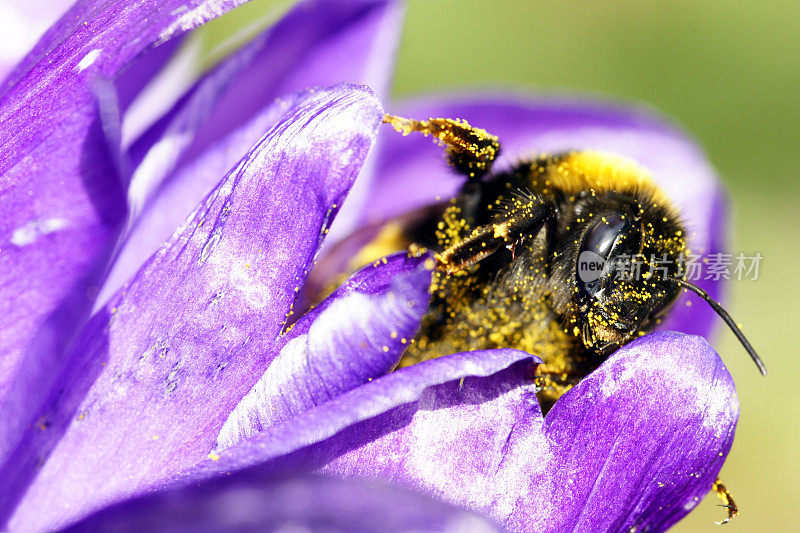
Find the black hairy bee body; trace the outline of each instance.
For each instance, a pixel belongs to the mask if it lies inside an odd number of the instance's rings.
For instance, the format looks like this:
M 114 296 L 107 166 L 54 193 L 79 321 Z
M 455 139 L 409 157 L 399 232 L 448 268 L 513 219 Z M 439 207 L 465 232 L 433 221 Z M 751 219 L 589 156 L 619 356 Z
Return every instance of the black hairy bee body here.
M 466 350 L 512 347 L 539 355 L 544 363 L 539 370 L 543 397 L 551 401 L 601 363 L 610 350 L 652 329 L 658 315 L 677 297 L 679 287 L 659 279 L 623 279 L 621 270 L 614 271 L 609 258 L 623 256 L 647 275 L 650 257 L 660 257 L 670 275 L 676 275 L 680 256 L 686 250 L 685 231 L 673 207 L 643 170 L 616 156 L 592 152 L 569 152 L 522 162 L 507 172 L 466 183 L 459 196 L 420 223 L 406 237 L 417 245 L 435 251 L 442 267 L 435 273 L 432 304 L 417 338 L 407 352 L 402 364 Z M 582 252 L 593 253 L 607 265 L 589 285 L 582 282 L 577 269 Z
M 387 115 L 384 120 L 404 135 L 416 132 L 432 136 L 445 147 L 449 163 L 465 180 L 457 197 L 384 224 L 382 230 L 349 262 L 352 269 L 404 248 L 415 254 L 433 250 L 436 259 L 431 304 L 420 329 L 399 364 L 403 366 L 448 354 L 477 349 L 516 348 L 541 357 L 536 376 L 544 409 L 606 359 L 615 349 L 653 329 L 683 289 L 691 290 L 707 301 L 731 328 L 764 374 L 764 365 L 727 312 L 701 289 L 684 280 L 684 257 L 688 255 L 687 234 L 676 208 L 643 168 L 617 155 L 586 150 L 544 155 L 517 164 L 506 172 L 492 173 L 492 165 L 502 149 L 497 138 L 458 119 L 413 120 Z

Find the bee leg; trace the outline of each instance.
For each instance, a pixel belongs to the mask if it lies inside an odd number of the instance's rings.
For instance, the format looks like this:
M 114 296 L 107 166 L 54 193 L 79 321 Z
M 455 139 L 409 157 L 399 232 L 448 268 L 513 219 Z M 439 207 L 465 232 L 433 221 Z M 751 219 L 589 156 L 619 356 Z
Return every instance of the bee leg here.
M 447 154 L 450 164 L 455 167 L 458 172 L 476 181 L 489 171 L 494 161 L 500 153 L 500 145 L 497 137 L 490 134 L 484 130 L 470 126 L 464 119 L 432 118 L 426 121 L 419 121 L 387 114 L 382 121 L 391 125 L 395 130 L 404 135 L 414 132 L 419 132 L 425 135 L 433 135 L 439 143 L 447 147 Z
M 477 227 L 467 237 L 436 255 L 436 259 L 448 274 L 463 270 L 489 256 L 502 247 L 512 247 L 522 239 L 534 238 L 545 223 L 553 216 L 554 210 L 553 206 L 546 202 L 538 200 L 521 200 L 507 208 L 503 214 L 497 217 L 494 222 Z
M 731 494 L 724 484 L 718 478 L 712 487 L 712 489 L 723 502 L 720 506 L 727 509 L 727 517 L 721 521 L 715 523 L 720 525 L 729 523 L 734 517 L 738 515 L 739 510 Z

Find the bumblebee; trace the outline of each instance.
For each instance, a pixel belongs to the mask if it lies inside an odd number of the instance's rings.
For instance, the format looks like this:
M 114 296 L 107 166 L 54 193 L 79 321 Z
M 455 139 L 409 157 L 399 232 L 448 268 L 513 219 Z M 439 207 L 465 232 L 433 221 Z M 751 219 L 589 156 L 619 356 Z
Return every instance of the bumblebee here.
M 431 135 L 445 146 L 449 163 L 466 179 L 459 195 L 448 202 L 406 217 L 383 250 L 408 246 L 413 250 L 434 250 L 437 263 L 432 290 L 432 301 L 421 328 L 400 364 L 405 365 L 458 351 L 511 347 L 539 355 L 544 363 L 536 369 L 541 401 L 545 412 L 559 396 L 602 363 L 612 351 L 655 327 L 683 289 L 692 290 L 711 305 L 737 336 L 763 375 L 767 368 L 728 313 L 702 289 L 685 280 L 684 263 L 688 252 L 686 229 L 671 201 L 641 167 L 613 154 L 585 151 L 563 152 L 523 161 L 504 173 L 492 174 L 491 168 L 501 149 L 498 138 L 459 119 L 414 120 L 388 115 L 383 120 L 405 136 L 413 132 Z
M 494 174 L 490 170 L 501 149 L 498 138 L 461 120 L 439 118 L 421 121 L 387 115 L 383 120 L 404 135 L 416 132 L 432 136 L 446 148 L 448 162 L 466 178 L 459 195 L 449 202 L 410 215 L 380 235 L 366 253 L 383 253 L 407 247 L 413 252 L 434 251 L 437 264 L 432 285 L 432 301 L 421 328 L 399 364 L 404 365 L 459 351 L 511 347 L 537 354 L 542 360 L 536 376 L 542 410 L 546 412 L 559 396 L 602 363 L 617 348 L 651 330 L 672 305 L 682 289 L 690 290 L 708 302 L 735 334 L 764 376 L 767 368 L 728 313 L 703 290 L 686 280 L 683 265 L 687 250 L 687 232 L 676 208 L 641 167 L 614 155 L 588 151 L 578 151 L 547 155 L 521 162 L 506 172 Z M 737 514 L 738 508 L 724 485 L 718 479 L 712 488 L 728 511 L 724 524 Z
M 459 195 L 447 202 L 409 214 L 384 226 L 380 234 L 351 261 L 354 268 L 406 247 L 414 254 L 433 250 L 436 261 L 431 303 L 419 332 L 399 363 L 403 366 L 461 351 L 510 347 L 536 354 L 542 359 L 535 376 L 541 408 L 545 413 L 562 394 L 597 367 L 617 348 L 653 329 L 684 289 L 691 290 L 711 305 L 738 338 L 764 376 L 767 368 L 728 313 L 700 288 L 685 280 L 684 258 L 687 254 L 687 232 L 676 208 L 645 171 L 633 163 L 615 155 L 585 150 L 544 155 L 497 174 L 490 172 L 501 148 L 498 138 L 459 119 L 435 118 L 421 121 L 388 115 L 383 120 L 405 136 L 415 131 L 433 138 L 445 147 L 449 164 L 465 178 Z M 738 511 L 730 494 L 719 480 L 713 488 L 728 510 L 728 522 Z

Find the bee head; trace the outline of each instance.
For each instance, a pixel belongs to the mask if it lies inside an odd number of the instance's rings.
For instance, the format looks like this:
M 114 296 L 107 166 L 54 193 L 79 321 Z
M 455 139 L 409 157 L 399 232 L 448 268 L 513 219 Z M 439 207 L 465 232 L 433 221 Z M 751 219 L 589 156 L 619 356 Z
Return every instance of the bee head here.
M 615 192 L 586 195 L 572 204 L 572 213 L 561 229 L 559 252 L 555 272 L 556 282 L 570 290 L 563 292 L 567 321 L 580 335 L 586 347 L 601 354 L 621 345 L 649 328 L 677 297 L 680 289 L 667 278 L 679 276 L 683 254 L 686 250 L 685 233 L 673 209 L 668 205 L 661 205 L 649 191 L 636 191 L 630 194 Z

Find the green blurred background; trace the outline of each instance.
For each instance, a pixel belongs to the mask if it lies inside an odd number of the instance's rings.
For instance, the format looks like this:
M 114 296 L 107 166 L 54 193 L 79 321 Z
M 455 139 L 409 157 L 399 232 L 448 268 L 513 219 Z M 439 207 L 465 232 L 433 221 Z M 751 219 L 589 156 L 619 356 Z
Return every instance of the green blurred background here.
M 733 209 L 732 252 L 762 253 L 760 280 L 731 282 L 727 306 L 768 364 L 770 375 L 765 379 L 759 375 L 732 334 L 720 328 L 713 342 L 728 364 L 737 384 L 742 411 L 733 448 L 721 474 L 741 507 L 741 516 L 729 528 L 751 531 L 796 530 L 800 479 L 797 408 L 800 403 L 800 364 L 791 334 L 800 328 L 792 325 L 800 314 L 800 285 L 792 276 L 800 255 L 800 134 L 800 1 L 749 2 L 672 0 L 604 1 L 532 1 L 410 0 L 393 86 L 396 98 L 452 88 L 505 86 L 588 92 L 652 104 L 678 120 L 699 139 L 729 188 Z M 205 28 L 206 43 L 218 43 L 237 29 L 288 3 L 274 0 L 256 0 Z M 676 528 L 680 531 L 708 531 L 724 514 L 712 495 Z

